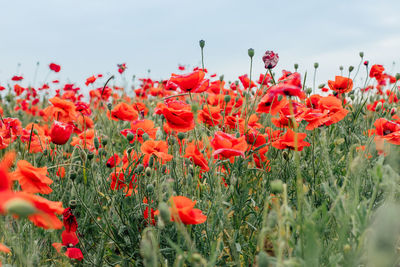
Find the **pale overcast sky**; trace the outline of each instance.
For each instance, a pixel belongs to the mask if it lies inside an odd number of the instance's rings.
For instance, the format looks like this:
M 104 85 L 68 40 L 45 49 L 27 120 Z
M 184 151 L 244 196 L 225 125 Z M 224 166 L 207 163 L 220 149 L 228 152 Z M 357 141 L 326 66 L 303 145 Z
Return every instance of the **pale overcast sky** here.
M 372 63 L 383 64 L 390 71 L 400 73 L 400 0 L 387 1 L 365 0 L 353 1 L 347 0 L 327 1 L 321 0 L 307 1 L 215 0 L 189 1 L 145 0 L 141 1 L 99 0 L 13 0 L 0 2 L 0 85 L 6 83 L 16 72 L 17 64 L 21 63 L 19 74 L 25 75 L 25 85 L 32 81 L 36 63 L 41 62 L 37 80 L 42 81 L 48 72 L 48 64 L 52 62 L 60 64 L 63 70 L 58 74 L 51 74 L 49 80 L 58 78 L 62 81 L 70 80 L 81 85 L 88 76 L 99 74 L 117 73 L 116 63 L 127 63 L 127 78 L 135 74 L 139 77 L 147 75 L 147 70 L 151 68 L 151 77 L 157 79 L 169 77 L 170 73 L 177 71 L 178 64 L 195 66 L 200 64 L 200 52 L 198 41 L 203 38 L 206 42 L 205 53 L 205 64 L 211 73 L 224 74 L 227 80 L 233 80 L 238 76 L 249 72 L 248 48 L 255 48 L 254 75 L 265 72 L 261 58 L 266 49 L 279 53 L 280 61 L 276 69 L 279 73 L 283 69 L 293 70 L 293 63 L 299 63 L 302 75 L 306 69 L 311 76 L 314 62 L 319 62 L 318 84 L 339 74 L 339 66 L 357 65 L 360 60 L 358 53 L 363 50 L 366 58 Z M 393 61 L 398 63 L 393 69 Z

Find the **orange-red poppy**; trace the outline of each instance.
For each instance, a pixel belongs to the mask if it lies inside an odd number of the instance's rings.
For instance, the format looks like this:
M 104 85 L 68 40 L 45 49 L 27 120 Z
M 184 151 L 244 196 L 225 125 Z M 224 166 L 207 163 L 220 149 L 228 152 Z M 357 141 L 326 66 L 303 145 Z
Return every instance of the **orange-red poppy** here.
M 47 177 L 48 172 L 47 171 L 47 167 L 37 168 L 33 166 L 25 160 L 20 160 L 17 164 L 17 168 L 12 174 L 12 180 L 18 180 L 19 184 L 20 184 L 23 191 L 29 193 L 35 193 L 48 194 L 52 192 L 52 189 L 48 186 L 54 181 Z
M 329 86 L 331 90 L 335 91 L 341 94 L 350 92 L 351 91 L 353 87 L 353 83 L 352 79 L 345 77 L 340 76 L 336 76 L 335 79 L 335 81 L 328 80 L 328 86 Z

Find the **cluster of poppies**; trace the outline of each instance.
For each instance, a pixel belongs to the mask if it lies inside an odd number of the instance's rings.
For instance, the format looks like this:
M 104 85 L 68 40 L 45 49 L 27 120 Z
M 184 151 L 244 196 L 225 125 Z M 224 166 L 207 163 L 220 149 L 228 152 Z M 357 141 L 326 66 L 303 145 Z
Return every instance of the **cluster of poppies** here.
M 221 76 L 218 80 L 215 74 L 208 75 L 208 69 L 196 67 L 190 72 L 182 74 L 172 74 L 168 80 L 157 81 L 147 78 L 141 79 L 133 89 L 134 97 L 130 97 L 126 87 L 109 86 L 100 73 L 86 79 L 85 84 L 90 94 L 86 99 L 77 85 L 68 83 L 60 87 L 58 79 L 37 88 L 21 86 L 23 77 L 16 75 L 11 78 L 15 95 L 15 111 L 25 112 L 34 121 L 24 126 L 20 119 L 11 117 L 10 111 L 0 109 L 0 149 L 7 149 L 19 139 L 30 154 L 49 154 L 54 158 L 59 151 L 56 146 L 70 146 L 81 149 L 90 154 L 98 154 L 105 145 L 106 130 L 96 126 L 102 119 L 108 120 L 117 128 L 121 138 L 126 138 L 129 144 L 138 146 L 136 150 L 128 147 L 123 151 L 114 151 L 105 164 L 109 171 L 110 188 L 116 191 L 122 189 L 127 197 L 137 193 L 138 180 L 146 169 L 154 167 L 155 160 L 161 166 L 160 171 L 167 172 L 166 163 L 174 160 L 171 145 L 177 144 L 180 156 L 198 168 L 199 179 L 215 164 L 222 160 L 233 162 L 239 157 L 246 158 L 251 167 L 271 171 L 266 153 L 272 148 L 282 150 L 287 149 L 300 152 L 309 145 L 306 132 L 332 125 L 344 119 L 352 108 L 346 97 L 353 89 L 353 80 L 348 77 L 338 76 L 327 82 L 329 89 L 322 86 L 321 94 L 311 94 L 305 91 L 300 73 L 283 70 L 280 78 L 271 71 L 279 61 L 278 54 L 268 50 L 262 58 L 267 72 L 260 75 L 257 81 L 251 79 L 246 75 L 239 76 L 237 82 L 227 84 Z M 38 227 L 56 229 L 66 228 L 61 234 L 62 242 L 53 244 L 59 253 L 65 249 L 65 256 L 82 261 L 83 257 L 78 245 L 77 221 L 72 208 L 62 209 L 62 203 L 50 201 L 36 194 L 51 194 L 53 180 L 49 178 L 46 167 L 36 167 L 26 160 L 15 161 L 15 153 L 7 153 L 0 165 L 0 214 L 9 213 L 28 218 Z M 200 209 L 193 208 L 197 203 L 186 196 L 172 196 L 169 201 L 170 221 L 186 224 L 202 224 L 208 219 Z M 376 143 L 385 140 L 395 145 L 400 145 L 400 118 L 394 116 L 392 120 L 378 118 L 369 134 L 374 134 Z M 377 81 L 376 86 L 362 88 L 362 93 L 377 89 L 378 94 L 383 94 L 382 88 L 387 82 L 394 83 L 396 78 L 385 73 L 382 65 L 372 65 L 369 76 Z M 146 208 L 142 217 L 151 224 L 156 224 L 155 216 L 159 215 L 161 211 L 150 208 L 146 198 L 142 200 Z M 366 107 L 372 111 L 382 110 L 386 100 L 378 100 Z M 398 103 L 397 94 L 387 90 L 388 103 Z M 126 63 L 117 65 L 119 74 L 123 75 L 127 68 Z M 62 67 L 53 63 L 48 66 L 55 73 L 60 72 Z M 40 101 L 41 94 L 53 96 L 44 103 Z M 18 181 L 21 191 L 13 190 L 12 181 Z M 57 175 L 64 178 L 65 168 L 59 167 Z M 9 252 L 5 245 L 0 245 L 0 251 Z M 267 124 L 263 114 L 269 114 L 271 118 Z M 179 71 L 185 71 L 187 67 L 179 66 Z M 13 165 L 17 165 L 13 172 L 8 172 Z M 63 223 L 57 218 L 63 213 Z M 0 86 L 0 90 L 5 90 L 5 86 Z M 207 136 L 199 132 L 207 132 Z

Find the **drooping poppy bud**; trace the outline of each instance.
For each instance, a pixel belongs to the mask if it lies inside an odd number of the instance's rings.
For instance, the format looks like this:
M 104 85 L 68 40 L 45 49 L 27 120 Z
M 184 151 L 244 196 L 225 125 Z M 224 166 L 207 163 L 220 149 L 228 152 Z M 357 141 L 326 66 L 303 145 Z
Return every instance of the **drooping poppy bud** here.
M 73 131 L 74 127 L 72 124 L 65 123 L 57 121 L 55 121 L 51 129 L 50 134 L 51 139 L 52 143 L 59 145 L 63 145 L 68 142 L 69 139 Z
M 265 65 L 266 70 L 267 69 L 273 69 L 277 64 L 279 60 L 279 58 L 278 54 L 273 52 L 274 51 L 266 51 L 262 59 Z

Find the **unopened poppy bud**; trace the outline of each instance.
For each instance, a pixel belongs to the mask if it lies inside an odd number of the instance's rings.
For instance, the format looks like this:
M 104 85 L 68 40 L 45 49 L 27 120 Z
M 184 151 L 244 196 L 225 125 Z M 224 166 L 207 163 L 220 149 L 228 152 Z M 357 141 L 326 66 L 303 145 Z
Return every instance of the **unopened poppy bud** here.
M 71 209 L 75 209 L 77 206 L 77 201 L 76 200 L 72 200 L 69 202 L 69 206 Z
M 108 142 L 108 139 L 107 138 L 103 138 L 101 142 L 103 146 L 106 146 Z
M 364 52 L 359 52 L 359 55 L 362 59 L 364 56 Z
M 281 180 L 273 180 L 275 181 L 271 181 L 270 185 L 271 189 L 271 192 L 274 193 L 281 193 L 283 190 L 283 184 Z
M 73 182 L 75 180 L 77 175 L 76 174 L 75 172 L 72 172 L 69 177 Z
M 323 84 L 321 84 L 317 87 L 320 89 L 324 88 L 325 86 L 324 82 Z
M 368 60 L 364 61 L 363 65 L 364 64 L 366 66 L 368 66 L 369 62 Z
M 308 95 L 312 93 L 312 89 L 310 88 L 308 88 L 304 91 L 306 91 L 306 95 L 307 93 Z
M 154 158 L 152 154 L 149 159 L 149 163 L 148 163 L 150 167 L 153 167 L 154 163 Z
M 352 72 L 354 70 L 354 66 L 349 66 L 349 72 Z
M 151 169 L 152 168 L 148 167 L 145 169 L 145 172 L 146 176 L 149 176 L 147 177 L 151 176 Z
M 144 169 L 144 168 L 143 164 L 139 164 L 136 169 L 136 173 L 141 173 Z
M 299 64 L 295 63 L 294 66 L 295 71 L 297 71 L 297 70 L 299 66 Z
M 219 78 L 220 81 L 222 82 L 224 79 L 224 75 L 220 75 Z
M 289 160 L 289 156 L 287 151 L 283 151 L 282 154 L 282 155 L 285 160 Z
M 126 138 L 130 143 L 134 138 L 134 134 L 131 132 L 129 132 L 126 137 Z
M 55 147 L 54 143 L 50 143 L 50 147 L 53 151 L 55 148 Z
M 396 73 L 395 77 L 396 81 L 400 80 L 400 73 Z
M 201 49 L 203 49 L 205 45 L 205 41 L 204 40 L 200 40 L 199 43 Z
M 317 69 L 319 67 L 319 63 L 317 62 L 314 63 L 314 68 Z
M 153 194 L 154 188 L 153 184 L 148 184 L 146 187 L 146 189 L 147 193 L 151 194 L 152 192 Z M 147 173 L 147 168 L 146 171 Z
M 230 102 L 231 98 L 231 96 L 230 95 L 226 95 L 224 96 L 224 100 L 226 103 Z
M 382 107 L 382 103 L 380 102 L 378 103 L 377 104 L 375 110 L 377 111 L 381 111 L 380 110 Z
M 265 251 L 260 251 L 260 252 L 257 257 L 257 266 L 260 267 L 268 267 L 270 266 L 270 262 L 269 262 L 267 253 L 263 252 Z
M 33 129 L 33 133 L 36 135 L 38 135 L 38 133 L 37 129 Z
M 178 139 L 182 141 L 185 137 L 185 134 L 183 132 L 179 132 L 177 136 L 178 136 Z
M 48 150 L 46 149 L 44 149 L 43 154 L 45 156 L 47 156 L 48 152 Z
M 340 66 L 339 69 L 341 71 L 343 71 L 344 67 L 342 66 Z
M 36 212 L 36 208 L 28 201 L 25 200 L 21 198 L 13 198 L 5 203 L 4 206 L 5 209 L 8 213 L 17 215 L 22 217 L 26 217 Z
M 111 111 L 112 109 L 112 105 L 113 104 L 109 103 L 107 105 L 108 110 Z
M 149 135 L 146 133 L 145 132 L 142 136 L 143 140 L 146 141 L 149 139 Z
M 391 112 L 392 117 L 395 113 L 396 115 L 397 109 L 396 108 L 392 108 L 391 111 Z
M 94 146 L 96 150 L 98 150 L 100 146 L 100 144 L 98 138 L 94 138 Z
M 194 114 L 196 114 L 199 108 L 198 104 L 197 103 L 196 101 L 195 104 L 194 102 L 191 106 L 191 109 Z
M 351 100 L 354 100 L 355 98 L 354 94 L 353 96 L 352 94 L 350 97 Z
M 169 222 L 171 218 L 170 215 L 170 211 L 168 206 L 165 202 L 161 202 L 158 207 L 159 212 L 161 219 L 165 222 Z
M 235 135 L 236 138 L 240 138 L 240 133 L 238 131 Z
M 251 59 L 254 55 L 254 49 L 253 48 L 249 48 L 248 50 L 248 54 Z
M 90 160 L 94 158 L 94 153 L 90 151 L 87 153 L 87 158 Z

